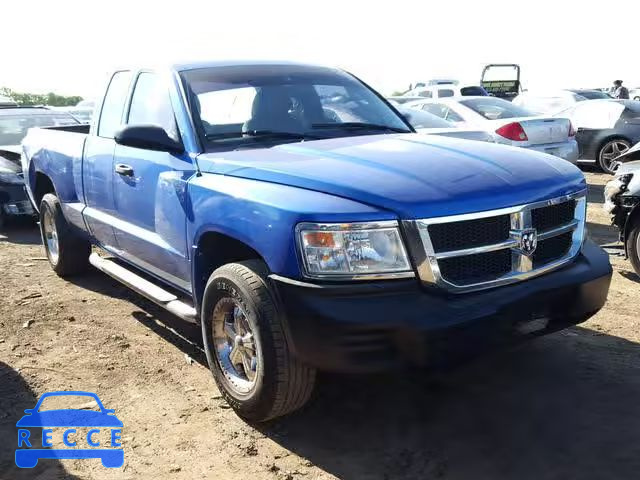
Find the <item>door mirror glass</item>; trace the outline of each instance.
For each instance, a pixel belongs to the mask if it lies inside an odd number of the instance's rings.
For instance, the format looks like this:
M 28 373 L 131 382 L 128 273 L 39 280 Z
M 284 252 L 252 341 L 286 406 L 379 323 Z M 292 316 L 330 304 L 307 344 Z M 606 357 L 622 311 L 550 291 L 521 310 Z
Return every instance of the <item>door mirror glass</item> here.
M 114 138 L 117 144 L 131 147 L 157 151 L 162 151 L 174 153 L 180 153 L 184 151 L 183 145 L 179 142 L 171 138 L 163 128 L 157 125 L 141 125 L 129 125 L 124 127 L 117 131 Z

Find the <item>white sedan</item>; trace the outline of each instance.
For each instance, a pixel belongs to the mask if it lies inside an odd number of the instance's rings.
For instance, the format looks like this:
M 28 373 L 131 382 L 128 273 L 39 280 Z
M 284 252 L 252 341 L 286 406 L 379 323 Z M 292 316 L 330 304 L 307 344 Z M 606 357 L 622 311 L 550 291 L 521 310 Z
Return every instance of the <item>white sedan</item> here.
M 491 134 L 497 143 L 532 149 L 560 157 L 573 163 L 577 162 L 579 152 L 573 127 L 569 119 L 536 116 L 530 112 L 507 101 L 493 97 L 477 96 L 475 97 L 456 97 L 433 100 L 424 100 L 408 103 L 407 107 L 426 111 L 446 120 L 467 128 L 481 129 Z
M 413 127 L 419 133 L 432 135 L 432 134 L 485 142 L 494 142 L 493 136 L 483 130 L 460 127 L 455 124 L 438 117 L 425 111 L 408 108 L 403 105 L 400 105 L 392 99 L 388 99 Z

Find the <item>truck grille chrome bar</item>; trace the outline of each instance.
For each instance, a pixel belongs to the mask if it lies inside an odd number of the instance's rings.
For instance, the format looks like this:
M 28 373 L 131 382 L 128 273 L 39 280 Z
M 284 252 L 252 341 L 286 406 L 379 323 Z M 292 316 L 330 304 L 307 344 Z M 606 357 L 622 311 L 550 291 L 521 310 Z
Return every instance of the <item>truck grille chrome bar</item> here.
M 584 240 L 586 215 L 586 190 L 577 193 L 545 201 L 503 209 L 456 216 L 410 221 L 408 227 L 417 230 L 422 241 L 425 256 L 417 265 L 420 278 L 424 283 L 436 285 L 455 293 L 460 293 L 490 288 L 517 282 L 543 274 L 560 267 L 571 261 L 580 252 Z

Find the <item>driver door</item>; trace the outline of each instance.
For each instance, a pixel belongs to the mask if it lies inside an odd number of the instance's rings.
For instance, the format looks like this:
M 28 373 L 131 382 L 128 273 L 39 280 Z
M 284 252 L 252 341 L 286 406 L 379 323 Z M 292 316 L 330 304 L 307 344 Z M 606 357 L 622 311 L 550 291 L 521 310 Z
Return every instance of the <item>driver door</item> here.
M 117 219 L 113 227 L 121 257 L 138 267 L 184 290 L 190 291 L 190 270 L 186 237 L 186 198 L 187 180 L 196 172 L 191 159 L 185 152 L 178 154 L 116 144 L 114 152 L 112 169 L 115 207 Z M 155 124 L 163 127 L 169 136 L 180 142 L 178 130 L 168 88 L 161 77 L 153 72 L 140 72 L 137 77 L 131 97 L 125 123 L 129 125 Z

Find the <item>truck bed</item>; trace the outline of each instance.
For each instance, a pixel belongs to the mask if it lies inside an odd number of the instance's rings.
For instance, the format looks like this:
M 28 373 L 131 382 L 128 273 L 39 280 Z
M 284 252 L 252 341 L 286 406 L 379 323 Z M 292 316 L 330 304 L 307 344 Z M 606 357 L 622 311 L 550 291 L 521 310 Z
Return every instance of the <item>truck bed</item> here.
M 53 179 L 55 191 L 62 204 L 65 216 L 70 223 L 82 228 L 83 224 L 81 213 L 84 203 L 84 195 L 82 177 L 82 158 L 90 127 L 89 125 L 73 125 L 43 128 L 31 128 L 22 143 L 24 151 L 22 159 L 25 182 L 36 208 L 39 200 L 33 197 L 36 190 L 36 183 L 39 172 Z

